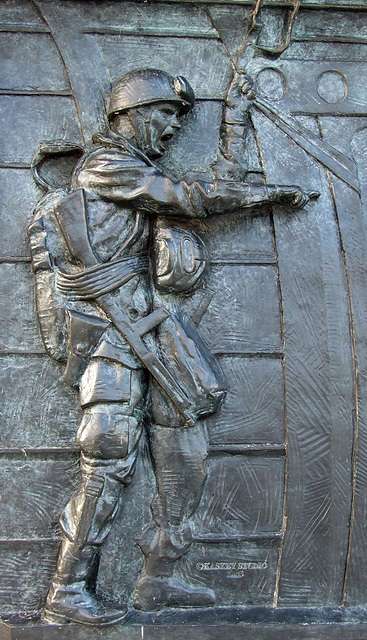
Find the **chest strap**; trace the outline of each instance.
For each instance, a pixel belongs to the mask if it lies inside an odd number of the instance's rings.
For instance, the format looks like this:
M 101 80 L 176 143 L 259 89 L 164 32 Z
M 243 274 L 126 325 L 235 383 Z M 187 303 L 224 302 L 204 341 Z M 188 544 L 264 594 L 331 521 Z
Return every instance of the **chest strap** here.
M 102 295 L 110 292 L 125 284 L 135 276 L 144 273 L 148 272 L 148 256 L 145 254 L 137 254 L 132 256 L 119 259 L 97 265 L 77 273 L 70 274 L 59 271 L 56 274 L 56 287 L 59 292 L 73 299 L 80 300 L 85 300 L 94 299 Z

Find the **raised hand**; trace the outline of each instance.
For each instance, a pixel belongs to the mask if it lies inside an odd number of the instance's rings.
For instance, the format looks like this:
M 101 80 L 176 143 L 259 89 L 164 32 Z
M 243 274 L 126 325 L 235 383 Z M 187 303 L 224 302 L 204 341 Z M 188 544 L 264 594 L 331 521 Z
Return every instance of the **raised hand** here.
M 247 112 L 250 108 L 255 97 L 255 93 L 252 86 L 243 72 L 239 72 L 235 74 L 229 87 L 226 98 L 225 121 L 228 123 L 241 124 L 246 120 Z

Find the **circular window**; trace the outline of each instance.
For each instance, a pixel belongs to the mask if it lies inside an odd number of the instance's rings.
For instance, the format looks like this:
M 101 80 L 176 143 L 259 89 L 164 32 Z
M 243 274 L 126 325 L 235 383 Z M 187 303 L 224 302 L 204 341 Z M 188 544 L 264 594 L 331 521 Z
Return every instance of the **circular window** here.
M 270 100 L 280 100 L 284 95 L 287 89 L 285 78 L 281 72 L 273 68 L 264 68 L 258 73 L 256 81 L 256 89 L 258 94 Z
M 341 72 L 333 70 L 329 70 L 320 74 L 317 80 L 317 93 L 323 100 L 329 104 L 337 104 L 342 102 L 346 98 L 348 91 L 348 86 L 345 77 Z

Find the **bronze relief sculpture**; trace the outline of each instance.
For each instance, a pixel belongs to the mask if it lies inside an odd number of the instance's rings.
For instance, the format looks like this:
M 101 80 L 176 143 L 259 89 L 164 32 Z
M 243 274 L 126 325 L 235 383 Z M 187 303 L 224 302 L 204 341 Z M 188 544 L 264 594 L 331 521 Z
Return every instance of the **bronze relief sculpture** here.
M 367 223 L 367 49 L 365 0 L 5 0 L 0 3 L 0 119 L 5 134 L 0 138 L 0 586 L 0 640 L 60 640 L 70 633 L 74 640 L 276 640 L 367 640 L 367 419 Z
M 90 625 L 112 624 L 124 619 L 127 605 L 113 606 L 95 594 L 99 552 L 113 525 L 124 489 L 133 479 L 142 431 L 147 435 L 156 483 L 156 493 L 151 506 L 152 519 L 139 536 L 138 543 L 144 557 L 144 565 L 133 595 L 133 605 L 137 610 L 150 611 L 171 607 L 209 607 L 217 601 L 213 590 L 175 576 L 175 563 L 188 552 L 192 541 L 191 520 L 198 507 L 205 481 L 208 445 L 204 419 L 217 412 L 225 401 L 226 384 L 217 361 L 204 343 L 193 320 L 180 306 L 181 296 L 189 297 L 206 276 L 208 258 L 205 245 L 187 222 L 216 214 L 228 216 L 236 212 L 261 214 L 263 205 L 279 202 L 291 208 L 302 208 L 319 193 L 305 193 L 301 187 L 246 182 L 247 168 L 242 161 L 249 125 L 248 112 L 256 96 L 244 73 L 236 73 L 229 87 L 223 113 L 220 154 L 214 169 L 215 181 L 173 181 L 156 163 L 194 105 L 194 92 L 184 76 L 173 77 L 164 71 L 147 68 L 130 72 L 116 82 L 109 97 L 107 130 L 95 134 L 89 149 L 59 147 L 64 154 L 73 153 L 79 160 L 69 183 L 49 191 L 36 207 L 29 232 L 35 276 L 38 319 L 45 348 L 52 357 L 66 364 L 63 380 L 78 391 L 83 415 L 76 438 L 81 451 L 81 482 L 60 516 L 62 542 L 57 565 L 47 597 L 44 614 L 51 623 L 75 622 Z M 34 162 L 35 177 L 42 182 L 39 153 Z

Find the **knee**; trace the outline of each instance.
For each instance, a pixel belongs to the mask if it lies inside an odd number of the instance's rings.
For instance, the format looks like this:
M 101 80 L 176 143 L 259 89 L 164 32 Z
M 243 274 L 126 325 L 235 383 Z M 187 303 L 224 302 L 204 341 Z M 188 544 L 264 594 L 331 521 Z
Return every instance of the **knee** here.
M 104 459 L 119 459 L 123 458 L 130 453 L 138 441 L 141 433 L 141 427 L 135 417 L 124 414 L 122 405 L 96 404 L 86 409 L 77 433 L 76 439 L 83 453 L 88 457 Z

